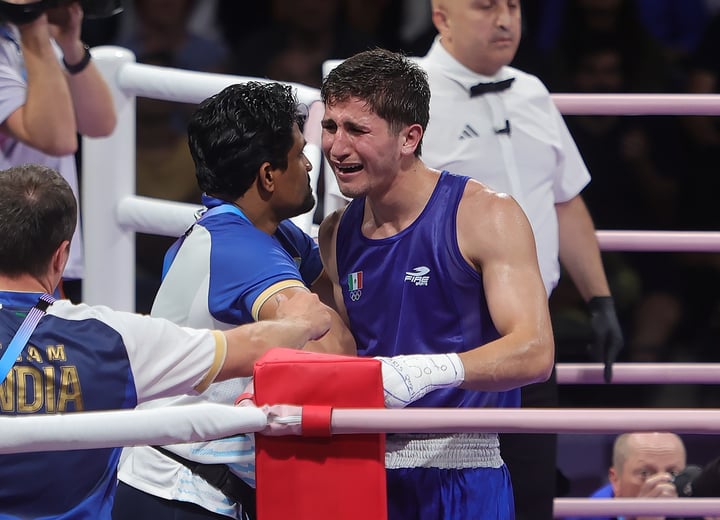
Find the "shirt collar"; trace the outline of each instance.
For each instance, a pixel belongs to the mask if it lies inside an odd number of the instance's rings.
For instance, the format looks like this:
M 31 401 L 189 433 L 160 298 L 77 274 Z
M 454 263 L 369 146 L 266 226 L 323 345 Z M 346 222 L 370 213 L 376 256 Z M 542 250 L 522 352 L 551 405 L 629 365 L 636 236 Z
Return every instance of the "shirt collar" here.
M 0 303 L 2 307 L 23 308 L 29 308 L 33 306 L 38 302 L 38 298 L 45 293 L 39 292 L 4 291 L 0 291 Z
M 469 92 L 470 87 L 480 82 L 493 82 L 503 80 L 512 77 L 507 67 L 502 67 L 494 76 L 487 76 L 475 72 L 463 65 L 446 50 L 441 43 L 441 37 L 437 35 L 425 59 L 428 65 L 436 67 L 441 70 L 453 80 L 464 87 Z
M 251 224 L 254 225 L 241 208 L 235 204 L 203 193 L 201 197 L 202 205 L 207 208 L 207 212 L 204 211 L 200 214 L 203 215 L 216 208 L 222 208 L 214 211 L 229 211 L 239 216 Z
M 201 201 L 202 205 L 208 208 L 208 209 L 214 207 L 219 206 L 223 204 L 230 204 L 226 201 L 203 193 L 201 197 Z

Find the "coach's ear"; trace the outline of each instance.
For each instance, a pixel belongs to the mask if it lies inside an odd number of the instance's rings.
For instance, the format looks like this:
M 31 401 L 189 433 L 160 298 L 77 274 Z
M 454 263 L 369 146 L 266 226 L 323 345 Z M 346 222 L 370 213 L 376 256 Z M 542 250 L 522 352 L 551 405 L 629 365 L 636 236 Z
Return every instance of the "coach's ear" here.
M 70 250 L 70 241 L 64 239 L 52 255 L 48 269 L 48 276 L 50 276 L 52 280 L 56 282 L 55 286 L 60 283 L 64 270 L 69 258 Z
M 275 175 L 279 172 L 268 162 L 263 162 L 258 171 L 258 187 L 262 192 L 273 193 L 275 190 Z

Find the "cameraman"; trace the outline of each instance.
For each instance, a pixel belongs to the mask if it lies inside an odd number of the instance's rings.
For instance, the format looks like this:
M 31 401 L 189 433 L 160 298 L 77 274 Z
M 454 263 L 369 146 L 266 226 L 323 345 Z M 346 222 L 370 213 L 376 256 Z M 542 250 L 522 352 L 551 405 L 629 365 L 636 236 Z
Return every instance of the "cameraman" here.
M 78 197 L 78 180 L 75 157 L 78 146 L 78 133 L 92 137 L 107 136 L 115 129 L 116 114 L 110 89 L 93 63 L 89 49 L 80 39 L 83 10 L 79 1 L 44 0 L 31 2 L 18 0 L 14 2 L 0 1 L 0 170 L 28 163 L 42 164 L 60 172 Z M 79 281 L 83 275 L 83 257 L 79 224 L 71 246 L 70 258 L 63 276 L 66 289 L 73 286 L 76 300 L 79 296 Z M 68 284 L 69 279 L 78 281 Z
M 609 483 L 592 494 L 590 498 L 649 498 L 653 497 L 666 498 L 678 497 L 678 493 L 674 481 L 676 476 L 686 468 L 686 450 L 682 440 L 677 434 L 666 432 L 657 432 L 643 433 L 637 432 L 620 434 L 614 442 L 612 464 L 608 471 Z M 622 520 L 665 520 L 665 517 L 623 517 Z M 607 517 L 595 517 L 589 520 L 614 520 Z

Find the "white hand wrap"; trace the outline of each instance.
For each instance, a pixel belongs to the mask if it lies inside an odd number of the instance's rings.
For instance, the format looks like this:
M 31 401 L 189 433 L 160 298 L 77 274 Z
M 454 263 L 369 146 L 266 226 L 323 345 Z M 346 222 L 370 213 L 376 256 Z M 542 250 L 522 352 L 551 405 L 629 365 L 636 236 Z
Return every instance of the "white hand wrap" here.
M 448 354 L 428 354 L 402 355 L 391 357 L 375 357 L 382 362 L 382 370 L 385 404 L 389 408 L 401 408 L 421 398 L 431 391 L 441 388 L 458 387 L 464 380 L 464 367 L 458 355 L 454 353 Z

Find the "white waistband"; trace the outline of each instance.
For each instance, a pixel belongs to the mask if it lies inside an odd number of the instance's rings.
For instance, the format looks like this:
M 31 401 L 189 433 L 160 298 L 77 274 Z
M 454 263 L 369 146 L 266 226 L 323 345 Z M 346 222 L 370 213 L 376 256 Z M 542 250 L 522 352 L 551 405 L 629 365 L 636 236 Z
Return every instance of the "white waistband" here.
M 387 469 L 412 468 L 418 467 L 448 469 L 459 469 L 485 467 L 492 468 L 499 468 L 504 464 L 500 454 L 498 434 L 482 433 L 472 433 L 470 434 L 395 434 L 387 436 L 385 464 Z

